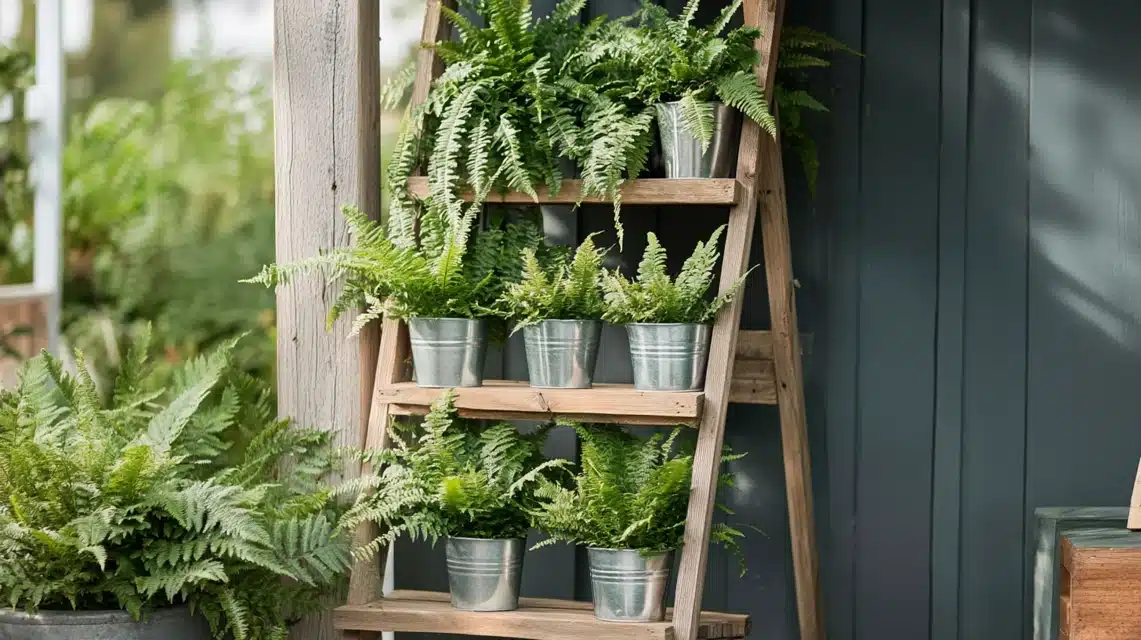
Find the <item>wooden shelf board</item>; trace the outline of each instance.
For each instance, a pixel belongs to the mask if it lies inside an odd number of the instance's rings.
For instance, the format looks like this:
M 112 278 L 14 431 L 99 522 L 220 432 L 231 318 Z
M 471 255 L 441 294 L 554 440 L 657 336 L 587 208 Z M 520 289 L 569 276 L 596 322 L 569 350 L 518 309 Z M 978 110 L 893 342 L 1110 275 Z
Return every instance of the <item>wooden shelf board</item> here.
M 455 388 L 457 410 L 466 417 L 494 419 L 533 419 L 546 420 L 556 416 L 586 422 L 603 422 L 636 425 L 670 425 L 679 424 L 696 425 L 701 415 L 704 395 L 700 392 L 647 392 L 634 390 L 632 385 L 596 384 L 592 389 L 551 389 L 530 387 L 526 382 L 489 380 L 481 387 Z M 376 402 L 390 405 L 392 415 L 424 414 L 445 389 L 419 387 L 412 381 L 380 387 Z
M 673 640 L 675 636 L 667 613 L 667 621 L 659 623 L 615 623 L 596 620 L 590 603 L 572 601 L 521 597 L 519 610 L 508 612 L 463 612 L 450 607 L 447 593 L 408 591 L 396 591 L 386 598 L 364 605 L 345 605 L 334 610 L 334 626 L 339 630 L 447 633 L 465 635 L 516 638 L 527 640 Z M 750 618 L 745 615 L 703 612 L 697 636 L 698 640 L 726 640 L 744 638 L 749 632 Z
M 627 205 L 732 205 L 737 203 L 741 197 L 743 186 L 735 179 L 640 179 L 627 182 L 622 188 L 622 204 Z M 541 204 L 579 204 L 582 180 L 564 180 L 558 194 L 550 197 L 545 187 L 536 190 Z M 487 199 L 487 203 L 531 204 L 536 201 L 529 196 L 519 192 L 510 192 L 505 194 L 491 193 Z M 424 177 L 412 177 L 408 181 L 409 192 L 418 199 L 428 196 L 428 179 Z M 582 198 L 581 203 L 609 203 L 608 199 L 595 196 Z

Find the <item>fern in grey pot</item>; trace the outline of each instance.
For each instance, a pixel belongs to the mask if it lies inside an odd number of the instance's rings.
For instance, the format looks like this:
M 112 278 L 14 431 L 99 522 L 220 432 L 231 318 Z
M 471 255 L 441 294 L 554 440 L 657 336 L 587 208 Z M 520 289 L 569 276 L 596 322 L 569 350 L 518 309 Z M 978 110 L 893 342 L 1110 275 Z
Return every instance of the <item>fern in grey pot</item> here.
M 695 391 L 703 388 L 713 321 L 724 306 L 730 302 L 744 284 L 744 276 L 736 281 L 722 293 L 711 298 L 708 294 L 719 258 L 718 242 L 725 228 L 722 224 L 707 241 L 698 243 L 676 277 L 671 278 L 668 272 L 666 251 L 653 233 L 648 233 L 648 241 L 635 279 L 631 280 L 616 271 L 607 272 L 602 282 L 606 304 L 605 320 L 627 326 L 635 388 L 646 391 Z
M 377 475 L 367 475 L 346 484 L 342 490 L 357 495 L 357 501 L 347 513 L 342 526 L 350 530 L 365 522 L 376 522 L 381 534 L 355 552 L 359 556 L 369 558 L 402 535 L 433 542 L 445 537 L 452 604 L 459 609 L 482 611 L 510 610 L 517 607 L 529 510 L 535 506 L 534 486 L 566 461 L 543 459 L 542 446 L 551 424 L 523 436 L 512 424 L 504 422 L 485 427 L 479 422 L 458 417 L 452 391 L 445 391 L 435 403 L 419 428 L 394 426 L 390 430 L 394 448 L 363 452 L 363 459 L 381 472 Z
M 270 388 L 233 367 L 230 345 L 184 364 L 169 384 L 154 380 L 144 341 L 131 349 L 108 397 L 101 397 L 78 356 L 79 375 L 67 375 L 58 360 L 44 354 L 25 365 L 17 388 L 0 392 L 0 519 L 0 599 L 15 610 L 0 615 L 0 627 L 10 633 L 59 630 L 52 620 L 89 616 L 130 628 L 131 620 L 151 619 L 158 638 L 192 638 L 196 635 L 161 635 L 176 627 L 189 634 L 195 613 L 205 619 L 202 634 L 242 639 L 286 638 L 289 622 L 322 606 L 322 597 L 339 591 L 349 558 L 348 541 L 336 528 L 337 514 L 321 478 L 332 467 L 328 434 L 278 421 Z M 46 623 L 31 626 L 20 616 L 41 616 Z

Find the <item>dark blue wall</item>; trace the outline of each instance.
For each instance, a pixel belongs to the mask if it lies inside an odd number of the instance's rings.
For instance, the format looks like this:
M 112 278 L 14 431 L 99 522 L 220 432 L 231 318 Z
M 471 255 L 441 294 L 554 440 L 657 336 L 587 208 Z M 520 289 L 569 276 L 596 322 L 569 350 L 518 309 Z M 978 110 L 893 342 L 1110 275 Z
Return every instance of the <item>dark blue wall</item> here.
M 788 0 L 788 22 L 825 29 L 866 53 L 866 58 L 842 58 L 818 85 L 833 114 L 816 122 L 824 162 L 817 199 L 810 202 L 792 158 L 787 164 L 801 329 L 815 334 L 806 366 L 818 533 L 829 638 L 836 640 L 1007 640 L 1029 636 L 1029 542 L 1037 505 L 1126 505 L 1141 446 L 1141 106 L 1140 43 L 1135 36 L 1141 5 L 1124 0 L 1077 3 L 1060 0 Z M 704 605 L 753 614 L 753 638 L 797 638 L 778 425 L 771 407 L 732 406 L 726 441 L 750 456 L 736 464 L 742 486 L 725 500 L 767 535 L 752 534 L 745 546 L 751 572 L 739 578 L 731 559 L 714 552 Z M 638 259 L 640 234 L 654 229 L 678 258 L 726 217 L 723 210 L 626 208 L 627 264 Z M 525 592 L 536 595 L 588 598 L 583 562 L 569 549 L 550 548 L 529 556 Z M 420 548 L 399 557 L 399 585 L 444 588 L 441 553 Z M 554 211 L 564 240 L 609 226 L 609 210 L 589 207 L 576 214 Z M 620 335 L 610 335 L 598 377 L 615 382 L 630 376 Z M 765 328 L 769 322 L 762 278 L 754 277 L 747 292 L 744 327 Z M 626 14 L 637 0 L 595 0 L 591 13 Z M 519 368 L 520 345 L 509 345 L 503 360 L 507 372 Z M 561 438 L 553 446 L 558 453 L 573 455 L 573 438 Z M 707 0 L 703 13 L 714 13 L 725 3 Z M 760 261 L 759 230 L 753 260 Z

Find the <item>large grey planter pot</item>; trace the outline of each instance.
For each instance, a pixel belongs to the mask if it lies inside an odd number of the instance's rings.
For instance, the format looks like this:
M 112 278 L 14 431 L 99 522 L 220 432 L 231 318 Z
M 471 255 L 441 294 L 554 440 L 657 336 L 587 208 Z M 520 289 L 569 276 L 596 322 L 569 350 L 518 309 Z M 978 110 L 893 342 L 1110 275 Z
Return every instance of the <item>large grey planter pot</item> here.
M 711 325 L 699 324 L 636 323 L 626 325 L 629 341 L 635 389 L 642 391 L 694 391 L 703 389 L 709 347 L 712 330 Z
M 488 324 L 486 319 L 442 318 L 412 318 L 408 322 L 413 361 L 417 385 L 423 387 L 477 387 L 482 385 L 482 377 L 487 347 Z
M 673 564 L 673 551 L 645 557 L 635 550 L 588 548 L 588 559 L 595 613 L 596 617 L 601 620 L 618 622 L 656 622 L 664 619 L 666 593 Z
M 525 539 L 488 539 L 449 537 L 446 543 L 446 558 L 452 607 L 460 610 L 481 612 L 510 611 L 518 608 L 519 594 L 525 545 Z
M 525 349 L 531 387 L 558 388 L 588 388 L 592 387 L 593 373 L 596 365 L 602 322 L 597 320 L 546 320 L 524 327 Z
M 34 614 L 8 609 L 0 609 L 0 639 L 5 640 L 208 640 L 212 637 L 207 621 L 199 615 L 192 616 L 185 605 L 153 611 L 140 622 L 135 622 L 126 611 L 44 611 Z
M 681 115 L 680 101 L 655 105 L 666 178 L 730 178 L 738 150 L 741 119 L 738 110 L 720 103 L 712 103 L 714 117 L 712 138 L 708 146 L 703 149 L 700 139 L 690 134 L 684 127 Z

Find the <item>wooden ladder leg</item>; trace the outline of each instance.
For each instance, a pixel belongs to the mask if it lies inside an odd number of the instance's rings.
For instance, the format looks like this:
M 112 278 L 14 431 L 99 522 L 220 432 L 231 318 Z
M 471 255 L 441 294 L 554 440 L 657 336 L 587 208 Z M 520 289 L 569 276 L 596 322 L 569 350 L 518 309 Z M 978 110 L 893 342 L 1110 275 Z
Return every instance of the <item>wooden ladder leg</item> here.
M 407 379 L 408 336 L 405 324 L 395 320 L 385 319 L 381 329 L 381 340 L 371 401 L 368 426 L 362 448 L 367 449 L 385 449 L 391 446 L 388 428 L 390 417 L 390 405 L 377 402 L 378 392 L 384 386 Z M 382 549 L 368 562 L 356 561 L 352 567 L 347 603 L 351 605 L 361 605 L 378 600 L 384 576 L 384 562 L 386 550 Z M 354 533 L 353 544 L 354 548 L 367 544 L 376 538 L 380 532 L 376 523 L 368 522 L 359 526 Z M 370 639 L 378 636 L 372 632 L 344 631 L 344 639 Z M 371 467 L 362 464 L 361 475 L 373 473 Z
M 802 640 L 819 640 L 824 638 L 813 510 L 813 497 L 799 332 L 798 328 L 787 209 L 779 143 L 770 138 L 762 141 L 762 170 L 766 175 L 762 181 L 766 187 L 761 196 L 761 222 L 773 341 L 773 354 L 789 517 L 790 537 L 795 577 L 795 591 Z
M 774 362 L 784 458 L 799 621 L 802 640 L 822 640 L 824 636 L 820 606 L 805 409 L 782 160 L 779 141 L 766 136 L 755 123 L 747 122 L 743 129 L 738 161 L 738 179 L 746 189 L 743 199 L 731 210 L 721 275 L 722 292 L 747 269 L 757 207 L 760 203 L 766 272 L 772 320 Z M 677 640 L 695 640 L 698 623 L 723 441 L 729 389 L 742 304 L 740 295 L 719 317 L 714 328 L 706 381 L 706 406 L 700 426 L 682 556 L 675 601 L 674 626 Z M 761 28 L 759 76 L 771 97 L 779 49 L 779 34 L 784 6 L 783 0 L 748 0 L 744 2 L 745 23 Z
M 376 402 L 379 390 L 386 385 L 410 379 L 410 372 L 406 363 L 409 353 L 409 344 L 406 324 L 386 318 L 382 323 L 380 344 L 373 385 L 369 396 L 362 399 L 362 404 L 370 406 L 368 424 L 362 445 L 367 449 L 383 449 L 390 446 L 388 427 L 391 416 L 389 404 Z M 369 562 L 356 562 L 352 569 L 347 603 L 360 605 L 374 601 L 380 596 L 384 575 L 384 564 L 387 550 L 382 550 Z M 442 64 L 431 47 L 421 47 L 417 59 L 417 72 L 409 105 L 414 109 L 426 100 L 433 80 L 442 72 Z M 455 8 L 456 0 L 428 0 L 421 35 L 421 43 L 433 43 L 451 36 L 450 26 L 443 19 L 441 7 Z M 380 533 L 376 523 L 364 523 L 354 533 L 354 547 L 369 543 Z M 343 640 L 373 640 L 380 635 L 375 632 L 344 630 Z M 362 465 L 361 474 L 371 473 L 372 470 Z

